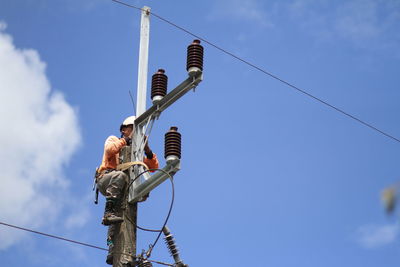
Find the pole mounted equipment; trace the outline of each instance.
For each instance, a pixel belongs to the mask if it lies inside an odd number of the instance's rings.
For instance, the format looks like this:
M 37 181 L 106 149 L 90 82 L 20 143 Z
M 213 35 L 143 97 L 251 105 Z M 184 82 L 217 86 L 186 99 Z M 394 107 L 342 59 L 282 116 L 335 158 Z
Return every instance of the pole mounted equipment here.
M 170 129 L 165 135 L 165 147 L 164 156 L 167 162 L 170 162 L 179 159 L 181 159 L 181 135 L 178 131 L 177 132 L 178 128 L 174 126 L 170 128 Z
M 152 76 L 151 91 L 151 97 L 153 104 L 156 103 L 162 99 L 167 93 L 167 89 L 168 79 L 167 75 L 165 75 L 165 71 L 164 69 L 160 69 Z
M 204 51 L 203 46 L 200 45 L 200 40 L 195 39 L 187 48 L 187 66 L 186 68 L 189 73 L 190 76 L 196 75 L 194 74 L 203 70 L 203 59 Z
M 164 226 L 162 232 L 163 230 L 164 238 L 165 242 L 172 257 L 174 258 L 175 264 L 174 266 L 179 267 L 190 267 L 186 264 L 184 264 L 180 257 L 179 252 L 179 250 L 177 246 L 174 238 L 170 231 L 170 229 L 166 226 Z
M 143 148 L 144 142 L 141 142 L 144 138 L 147 127 L 152 122 L 160 117 L 161 113 L 174 103 L 189 91 L 197 86 L 203 79 L 203 62 L 204 50 L 199 40 L 195 40 L 187 47 L 187 65 L 188 77 L 171 91 L 162 97 L 158 97 L 157 101 L 153 101 L 153 105 L 142 113 L 139 113 L 134 123 L 135 128 L 134 137 L 136 147 L 136 151 L 132 150 L 132 159 L 139 160 L 143 155 Z M 176 128 L 171 135 L 172 137 L 168 141 L 172 146 L 168 146 L 166 158 L 168 158 L 166 167 L 162 168 L 163 172 L 159 171 L 152 175 L 145 173 L 143 181 L 137 179 L 130 189 L 129 196 L 129 202 L 133 203 L 140 200 L 140 196 L 144 196 L 157 186 L 170 177 L 167 175 L 173 175 L 180 170 L 181 144 L 180 136 Z M 156 91 L 152 97 L 161 96 L 159 88 L 167 84 L 167 78 L 162 76 L 166 74 L 159 70 L 156 74 L 153 84 Z M 135 178 L 140 171 L 136 169 L 134 173 Z
M 195 40 L 187 47 L 187 69 L 188 77 L 171 91 L 167 94 L 167 87 L 168 79 L 163 69 L 159 69 L 152 77 L 152 89 L 151 96 L 153 105 L 143 112 L 138 113 L 134 123 L 135 129 L 134 133 L 136 142 L 135 145 L 139 144 L 132 153 L 134 159 L 138 160 L 143 154 L 140 140 L 144 140 L 144 133 L 146 133 L 148 125 L 153 125 L 152 123 L 160 117 L 161 113 L 174 103 L 189 91 L 197 86 L 203 79 L 203 62 L 204 50 L 199 40 Z M 180 170 L 181 148 L 181 135 L 178 131 L 178 128 L 174 126 L 165 134 L 165 149 L 164 154 L 166 161 L 166 166 L 152 175 L 146 172 L 142 180 L 137 179 L 130 188 L 128 203 L 135 203 L 140 201 L 151 191 L 166 180 L 174 175 Z M 140 173 L 140 169 L 136 168 L 133 173 L 137 178 L 137 174 Z M 181 262 L 176 264 L 176 267 L 187 266 Z M 175 258 L 179 254 L 175 254 Z
M 130 150 L 129 157 L 124 156 L 129 162 L 142 161 L 144 156 L 144 152 L 146 141 L 150 134 L 154 123 L 160 116 L 162 112 L 174 103 L 189 91 L 197 86 L 203 79 L 203 60 L 204 50 L 199 40 L 194 40 L 187 48 L 187 61 L 186 63 L 187 77 L 171 91 L 167 93 L 168 79 L 164 69 L 160 69 L 152 76 L 151 85 L 151 94 L 152 106 L 146 109 L 146 100 L 148 61 L 150 18 L 151 13 L 149 7 L 143 7 L 141 14 L 141 19 L 140 38 L 138 72 L 136 118 L 133 123 L 134 128 Z M 124 251 L 128 251 L 130 256 L 139 259 L 136 266 L 145 267 L 152 267 L 151 260 L 141 257 L 136 257 L 136 234 L 137 208 L 137 202 L 143 201 L 148 197 L 148 193 L 169 178 L 173 181 L 173 175 L 180 170 L 181 148 L 181 135 L 178 131 L 178 127 L 172 127 L 165 135 L 165 154 L 166 164 L 163 168 L 157 169 L 152 175 L 141 165 L 129 166 L 128 172 L 131 180 L 127 200 L 127 209 L 123 210 L 124 216 L 131 219 L 121 222 L 128 227 L 120 227 L 118 234 L 118 249 L 114 258 L 113 267 L 119 267 L 124 266 L 125 262 L 122 256 Z M 172 236 L 168 236 L 167 243 L 170 251 L 176 262 L 175 267 L 187 266 L 180 261 L 177 249 L 173 242 Z

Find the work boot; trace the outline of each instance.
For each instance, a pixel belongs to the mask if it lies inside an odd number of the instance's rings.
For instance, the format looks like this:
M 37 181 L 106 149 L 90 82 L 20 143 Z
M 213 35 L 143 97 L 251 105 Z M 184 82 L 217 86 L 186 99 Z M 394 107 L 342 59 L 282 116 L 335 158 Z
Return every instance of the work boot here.
M 107 264 L 112 265 L 113 265 L 113 254 L 109 252 L 107 255 L 106 262 Z
M 102 224 L 108 226 L 108 225 L 121 223 L 123 220 L 123 218 L 116 215 L 116 210 L 115 212 L 116 206 L 116 200 L 114 199 L 107 199 L 106 201 L 104 217 L 103 216 Z
M 106 263 L 110 265 L 113 265 L 113 249 L 114 245 L 112 240 L 107 240 L 108 249 L 108 253 L 106 259 Z

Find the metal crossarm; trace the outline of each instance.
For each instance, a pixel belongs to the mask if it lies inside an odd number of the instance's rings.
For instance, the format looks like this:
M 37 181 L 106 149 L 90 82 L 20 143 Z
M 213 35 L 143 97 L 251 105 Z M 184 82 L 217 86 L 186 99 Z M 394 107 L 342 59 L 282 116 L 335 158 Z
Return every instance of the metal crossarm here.
M 134 198 L 130 199 L 131 204 L 139 200 L 145 195 L 162 183 L 171 176 L 173 176 L 176 172 L 180 170 L 180 161 L 181 160 L 177 159 L 167 163 L 167 164 L 162 170 L 157 172 L 144 181 L 134 188 L 133 193 L 133 197 Z
M 190 76 L 165 96 L 165 97 L 148 109 L 135 120 L 135 125 L 139 127 L 146 123 L 149 117 L 157 117 L 163 111 L 171 105 L 190 90 L 195 87 L 201 82 L 203 77 L 202 72 L 198 72 L 195 76 Z

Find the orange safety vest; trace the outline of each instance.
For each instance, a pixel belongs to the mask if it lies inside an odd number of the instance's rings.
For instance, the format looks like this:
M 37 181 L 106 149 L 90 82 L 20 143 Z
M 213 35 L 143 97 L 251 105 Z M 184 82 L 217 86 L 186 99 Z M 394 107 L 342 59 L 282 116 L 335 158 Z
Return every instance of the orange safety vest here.
M 108 169 L 116 169 L 119 162 L 119 153 L 124 146 L 126 146 L 126 142 L 124 138 L 119 138 L 115 136 L 109 136 L 106 140 L 104 146 L 104 150 L 102 162 L 98 170 L 99 174 Z M 150 169 L 154 169 L 159 168 L 159 163 L 157 157 L 155 153 L 153 153 L 153 159 L 144 158 L 143 161 Z

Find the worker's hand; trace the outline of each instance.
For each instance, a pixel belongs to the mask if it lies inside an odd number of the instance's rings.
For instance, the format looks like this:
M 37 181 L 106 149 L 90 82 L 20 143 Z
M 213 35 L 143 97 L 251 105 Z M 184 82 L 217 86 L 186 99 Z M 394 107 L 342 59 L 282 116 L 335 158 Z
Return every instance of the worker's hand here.
M 143 137 L 146 139 L 144 139 L 145 143 L 144 151 L 146 155 L 146 156 L 148 159 L 152 159 L 153 158 L 153 154 L 151 149 L 150 148 L 148 144 L 148 136 Z
M 131 145 L 131 138 L 127 137 L 122 137 L 125 139 L 126 143 L 127 146 Z

